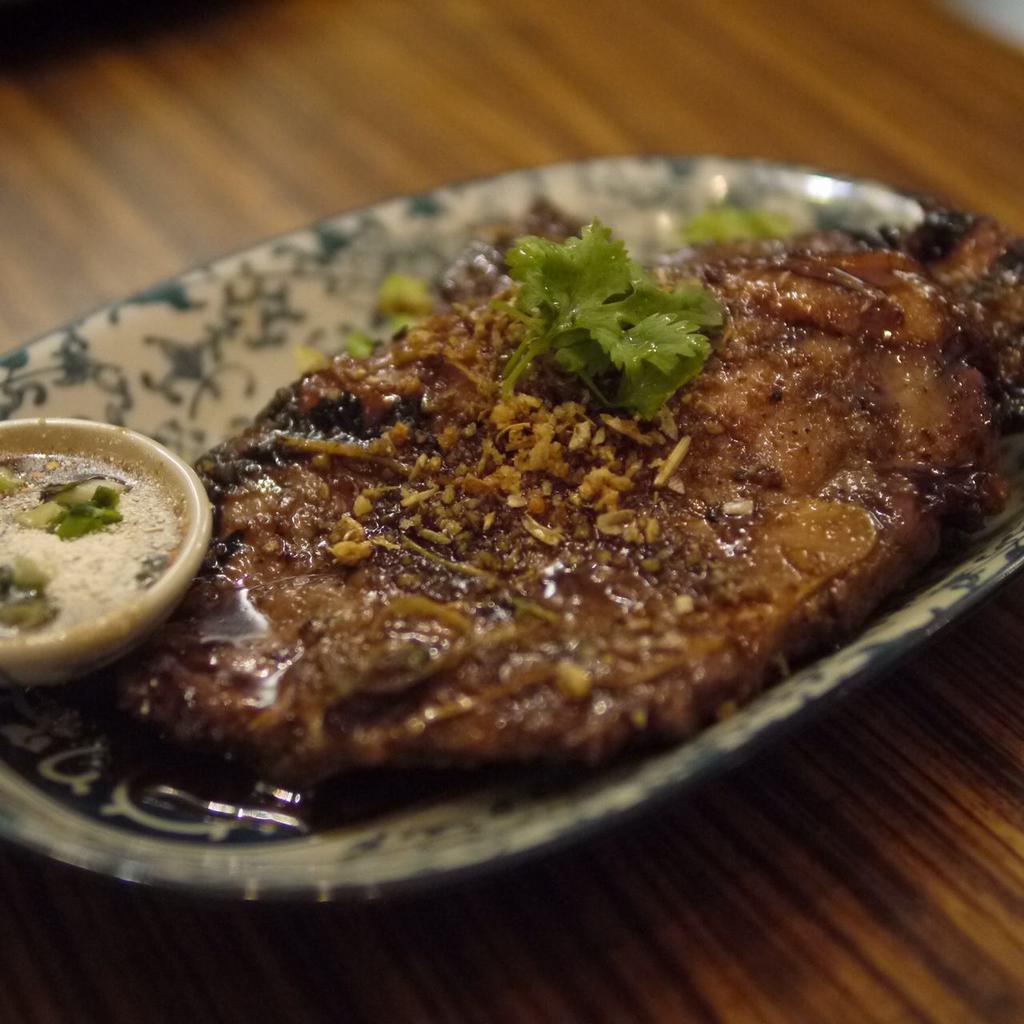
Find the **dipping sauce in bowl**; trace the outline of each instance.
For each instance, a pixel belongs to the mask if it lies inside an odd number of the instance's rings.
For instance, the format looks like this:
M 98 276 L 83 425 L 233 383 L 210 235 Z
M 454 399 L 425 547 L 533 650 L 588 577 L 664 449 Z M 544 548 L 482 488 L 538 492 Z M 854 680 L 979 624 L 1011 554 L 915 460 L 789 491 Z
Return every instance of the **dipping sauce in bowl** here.
M 210 510 L 203 487 L 189 466 L 151 440 L 120 427 L 75 420 L 25 420 L 0 423 L 0 681 L 26 684 L 62 681 L 97 667 L 130 649 L 168 615 L 181 598 L 203 559 L 210 536 Z
M 181 503 L 153 474 L 107 460 L 73 456 L 30 455 L 0 462 L 0 600 L 0 637 L 35 629 L 65 629 L 112 612 L 152 585 L 173 562 L 179 551 L 184 532 Z

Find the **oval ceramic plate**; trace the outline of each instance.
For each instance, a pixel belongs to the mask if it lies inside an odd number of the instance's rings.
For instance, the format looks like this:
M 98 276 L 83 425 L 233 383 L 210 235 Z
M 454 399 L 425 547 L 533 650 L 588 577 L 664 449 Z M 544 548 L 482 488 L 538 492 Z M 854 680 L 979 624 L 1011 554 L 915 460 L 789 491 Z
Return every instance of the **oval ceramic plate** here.
M 972 539 L 955 566 L 941 568 L 844 648 L 797 673 L 729 719 L 686 743 L 590 771 L 512 770 L 472 775 L 387 776 L 335 786 L 318 801 L 342 809 L 304 822 L 292 795 L 234 780 L 229 800 L 180 782 L 181 754 L 148 742 L 148 761 L 124 755 L 117 728 L 69 713 L 51 697 L 0 690 L 0 835 L 60 860 L 129 880 L 245 897 L 372 895 L 496 866 L 588 833 L 681 789 L 751 750 L 755 744 L 797 723 L 829 699 L 879 674 L 990 592 L 1024 561 L 1024 470 L 1015 447 L 1005 450 L 1015 487 L 1008 510 Z M 785 212 L 799 227 L 911 225 L 922 215 L 914 198 L 882 185 L 758 161 L 654 157 L 605 159 L 518 172 L 385 202 L 333 218 L 187 273 L 84 318 L 0 358 L 0 419 L 46 414 L 89 417 L 129 425 L 192 457 L 248 420 L 279 386 L 298 376 L 297 352 L 337 350 L 349 328 L 368 324 L 378 284 L 390 272 L 434 276 L 474 235 L 474 226 L 515 217 L 538 195 L 549 198 L 583 220 L 598 216 L 618 230 L 641 257 L 674 247 L 681 222 L 704 206 L 722 201 Z

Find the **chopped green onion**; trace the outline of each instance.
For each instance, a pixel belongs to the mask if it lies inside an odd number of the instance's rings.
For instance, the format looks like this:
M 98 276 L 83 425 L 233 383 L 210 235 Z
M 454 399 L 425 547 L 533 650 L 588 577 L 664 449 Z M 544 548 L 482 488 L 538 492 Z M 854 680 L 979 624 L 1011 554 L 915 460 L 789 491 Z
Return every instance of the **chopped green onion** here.
M 28 558 L 17 556 L 13 565 L 0 565 L 0 626 L 21 630 L 34 629 L 53 619 L 57 611 L 56 607 L 45 593 L 48 576 L 38 565 Z
M 103 529 L 122 520 L 121 514 L 117 511 L 116 500 L 118 496 L 116 492 L 107 492 L 115 494 L 114 506 L 85 503 L 72 506 L 52 531 L 62 540 L 72 540 Z
M 21 525 L 35 529 L 44 529 L 56 534 L 61 540 L 73 540 L 121 521 L 122 517 L 119 511 L 120 496 L 125 487 L 120 482 L 103 478 L 96 478 L 44 490 L 53 499 L 17 514 L 14 520 Z
M 119 506 L 120 490 L 117 486 L 113 487 L 102 484 L 96 487 L 91 498 L 91 504 L 100 509 L 115 509 Z
M 355 358 L 361 359 L 370 356 L 378 342 L 362 330 L 354 329 L 346 336 L 345 347 L 348 354 Z
M 124 491 L 125 485 L 119 481 L 109 478 L 96 477 L 65 484 L 44 488 L 42 496 L 67 508 L 80 504 L 94 502 L 94 497 L 98 490 L 103 489 L 117 493 Z
M 684 241 L 692 243 L 717 243 L 786 237 L 794 232 L 795 226 L 791 218 L 781 213 L 758 209 L 749 209 L 727 204 L 707 208 L 694 216 L 683 226 L 680 233 Z
M 0 603 L 0 625 L 19 630 L 27 630 L 36 628 L 55 618 L 56 608 L 51 601 L 41 595 L 33 597 L 15 597 Z
M 59 521 L 66 513 L 66 509 L 55 501 L 46 501 L 33 508 L 17 513 L 14 518 L 16 522 L 23 526 L 34 529 L 48 529 Z
M 7 467 L 0 465 L 0 495 L 13 493 L 21 489 L 25 485 L 20 477 L 12 470 Z
M 434 300 L 430 294 L 428 284 L 425 280 L 413 276 L 395 273 L 388 276 L 380 286 L 377 299 L 377 311 L 382 314 L 391 316 L 406 315 L 416 318 L 430 314 L 434 308 Z
M 419 322 L 421 317 L 406 313 L 388 316 L 387 329 L 394 335 L 413 326 Z
M 304 375 L 325 369 L 330 363 L 327 355 L 310 345 L 304 344 L 297 344 L 293 350 L 296 364 L 300 373 Z
M 34 590 L 43 591 L 50 579 L 50 575 L 32 559 L 26 556 L 15 556 L 11 570 L 11 581 L 15 587 L 26 590 Z

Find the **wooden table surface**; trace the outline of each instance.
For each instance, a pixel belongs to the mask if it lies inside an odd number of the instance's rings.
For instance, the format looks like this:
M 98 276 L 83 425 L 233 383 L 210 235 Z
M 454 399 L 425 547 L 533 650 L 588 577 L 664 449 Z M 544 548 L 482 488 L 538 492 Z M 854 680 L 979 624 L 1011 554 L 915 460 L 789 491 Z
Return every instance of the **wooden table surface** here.
M 139 891 L 39 862 L 11 849 L 0 853 L 0 1020 L 16 1022 L 300 1021 L 657 1022 L 1024 1022 L 1024 582 L 1020 582 L 893 677 L 849 700 L 818 724 L 694 795 L 596 841 L 480 883 L 380 906 L 280 906 L 213 904 Z M 938 192 L 1024 227 L 1024 57 L 919 2 L 519 0 L 502 4 L 477 0 L 270 0 L 262 2 L 0 4 L 0 350 L 87 309 L 217 253 L 347 207 L 469 176 L 584 155 L 645 152 L 754 154 L 817 164 Z

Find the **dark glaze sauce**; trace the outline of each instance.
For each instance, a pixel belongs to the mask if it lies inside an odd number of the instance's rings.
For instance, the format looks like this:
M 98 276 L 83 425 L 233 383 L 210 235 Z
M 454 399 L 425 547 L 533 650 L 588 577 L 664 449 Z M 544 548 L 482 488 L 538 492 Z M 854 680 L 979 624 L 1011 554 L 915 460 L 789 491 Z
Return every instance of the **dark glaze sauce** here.
M 486 792 L 489 806 L 499 812 L 504 804 L 561 792 L 592 778 L 592 772 L 578 765 L 484 766 L 472 771 L 457 769 L 424 771 L 391 769 L 352 772 L 304 790 L 293 790 L 265 782 L 246 767 L 222 755 L 169 745 L 112 706 L 108 678 L 98 675 L 43 694 L 39 690 L 20 693 L 15 703 L 22 716 L 72 746 L 98 744 L 101 781 L 109 789 L 124 781 L 133 802 L 157 814 L 167 814 L 189 821 L 235 820 L 263 833 L 262 838 L 278 839 L 301 837 L 347 827 L 364 826 L 380 818 Z

